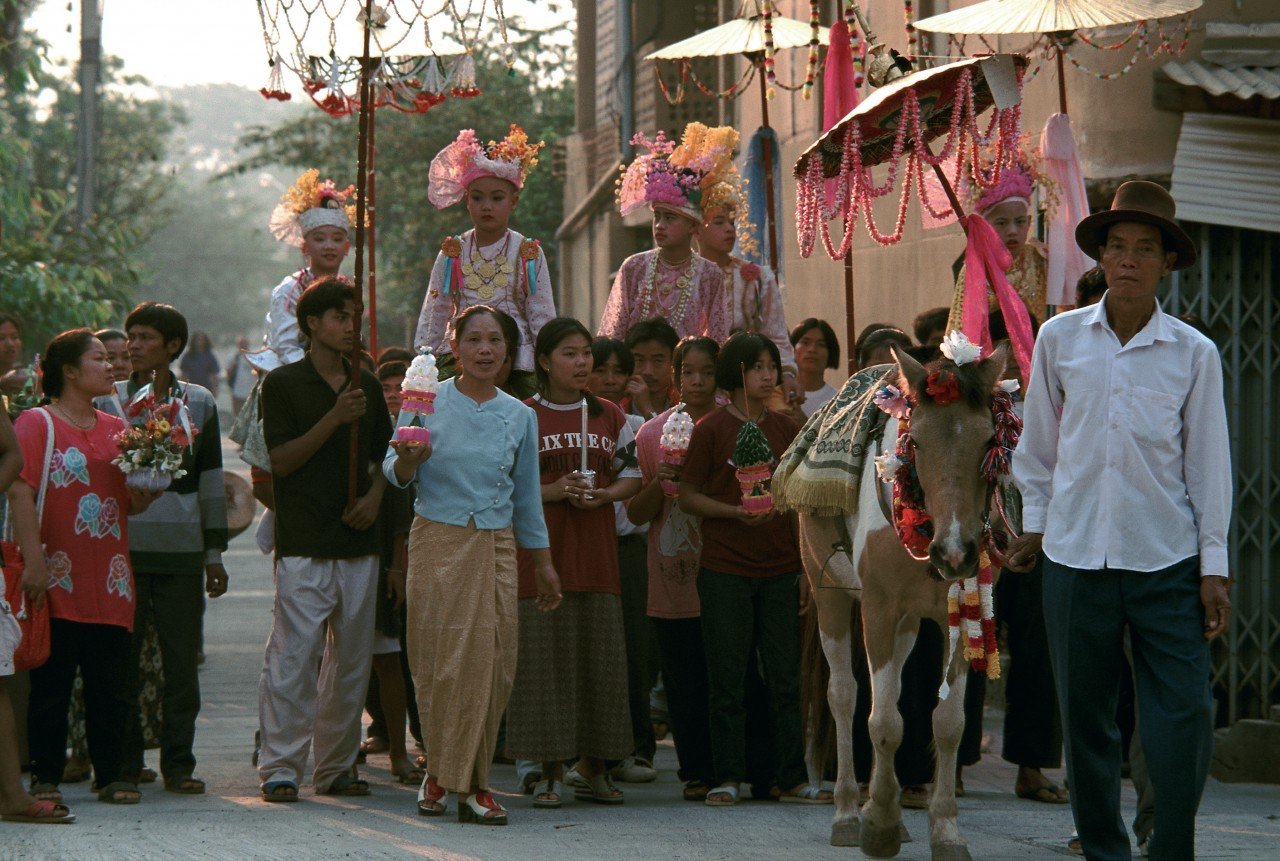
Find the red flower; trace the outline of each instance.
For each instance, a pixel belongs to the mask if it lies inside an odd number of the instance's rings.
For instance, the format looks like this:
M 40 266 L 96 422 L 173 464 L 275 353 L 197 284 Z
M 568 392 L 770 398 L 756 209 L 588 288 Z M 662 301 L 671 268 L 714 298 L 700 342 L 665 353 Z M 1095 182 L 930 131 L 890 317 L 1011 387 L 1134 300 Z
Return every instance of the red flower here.
M 954 373 L 948 370 L 930 372 L 927 378 L 926 393 L 939 405 L 945 406 L 959 399 L 960 395 L 958 382 Z
M 760 267 L 753 263 L 748 262 L 741 265 L 741 274 L 744 282 L 749 283 L 758 281 L 760 277 Z

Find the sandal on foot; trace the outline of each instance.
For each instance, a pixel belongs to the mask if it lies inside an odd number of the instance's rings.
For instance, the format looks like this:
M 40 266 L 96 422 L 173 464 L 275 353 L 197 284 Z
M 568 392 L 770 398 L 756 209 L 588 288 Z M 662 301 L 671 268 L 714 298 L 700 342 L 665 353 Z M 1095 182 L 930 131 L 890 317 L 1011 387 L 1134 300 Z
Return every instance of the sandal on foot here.
M 586 788 L 575 785 L 574 792 L 575 799 L 605 805 L 620 805 L 624 803 L 624 794 L 615 786 L 611 777 L 606 773 L 598 773 L 589 777 L 579 772 L 580 778 L 587 784 Z
M 779 800 L 784 803 L 790 803 L 814 805 L 834 804 L 834 798 L 832 793 L 814 784 L 805 784 L 789 792 L 780 793 Z
M 704 803 L 709 806 L 732 806 L 737 803 L 739 795 L 739 788 L 736 784 L 727 783 L 716 787 L 710 790 L 704 799 Z
M 138 773 L 136 783 L 141 784 L 155 783 L 158 779 L 158 774 L 155 770 L 148 767 L 143 767 Z
M 17 823 L 36 824 L 70 824 L 75 822 L 76 818 L 65 804 L 48 800 L 36 800 L 20 813 L 6 814 L 0 815 L 0 821 Z
M 141 795 L 136 784 L 123 781 L 115 781 L 98 790 L 98 800 L 106 803 L 120 805 L 128 805 L 140 803 Z
M 682 792 L 683 800 L 696 802 L 705 800 L 710 790 L 710 786 L 704 781 L 697 779 L 687 781 Z
M 1063 789 L 1053 784 L 1041 785 L 1031 789 L 1015 792 L 1018 798 L 1049 804 L 1064 804 L 1069 803 L 1069 797 Z
M 56 784 L 48 783 L 32 783 L 29 790 L 31 795 L 38 801 L 50 801 L 55 803 L 59 803 L 63 801 L 63 796 Z
M 399 783 L 407 785 L 420 784 L 423 780 L 425 776 L 425 770 L 411 766 L 406 766 L 405 768 L 398 770 L 392 772 Z
M 930 799 L 930 793 L 928 785 L 909 785 L 902 788 L 900 801 L 901 807 L 908 809 L 918 809 L 923 810 L 928 808 Z
M 354 776 L 349 773 L 342 773 L 335 777 L 324 790 L 317 790 L 317 795 L 356 797 L 370 795 L 370 787 L 367 781 Z
M 294 782 L 286 780 L 264 782 L 260 788 L 262 799 L 267 802 L 278 803 L 290 803 L 298 801 L 298 787 Z
M 493 797 L 490 791 L 482 790 L 468 796 L 459 804 L 458 813 L 458 822 L 494 826 L 505 826 L 508 822 L 508 813 Z
M 562 804 L 563 783 L 559 780 L 553 779 L 549 779 L 545 781 L 539 780 L 535 782 L 535 789 L 539 789 L 534 796 L 533 806 L 537 808 L 550 809 L 560 808 Z
M 385 739 L 374 736 L 370 736 L 363 740 L 360 745 L 360 751 L 366 754 L 379 754 L 388 752 L 390 748 L 389 742 Z
M 448 795 L 447 791 L 428 775 L 424 775 L 417 797 L 417 808 L 419 815 L 436 817 L 445 814 L 447 809 Z
M 164 782 L 164 790 L 175 794 L 194 795 L 204 794 L 206 790 L 205 781 L 189 776 L 171 779 L 166 778 Z

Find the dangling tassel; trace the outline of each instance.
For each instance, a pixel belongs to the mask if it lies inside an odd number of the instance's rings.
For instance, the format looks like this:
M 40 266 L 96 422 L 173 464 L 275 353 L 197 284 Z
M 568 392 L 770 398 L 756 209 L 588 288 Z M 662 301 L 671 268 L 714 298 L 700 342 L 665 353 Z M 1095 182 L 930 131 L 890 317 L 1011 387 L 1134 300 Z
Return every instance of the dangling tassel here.
M 526 295 L 536 294 L 537 283 L 536 276 L 536 266 L 540 248 L 540 242 L 535 239 L 525 239 L 520 246 L 519 252 L 524 264 L 526 287 Z
M 481 91 L 477 85 L 474 61 L 469 52 L 460 56 L 455 62 L 450 76 L 452 84 L 451 95 L 457 98 L 471 98 L 481 95 Z
M 277 53 L 269 63 L 270 69 L 267 85 L 259 90 L 264 98 L 285 101 L 291 100 L 292 96 L 284 87 L 283 76 L 283 61 L 281 56 Z
M 962 584 L 958 581 L 952 583 L 948 590 L 947 598 L 948 616 L 948 641 L 943 679 L 938 694 L 940 700 L 944 700 L 949 696 L 950 690 L 948 679 L 952 660 L 959 641 L 961 621 L 960 602 L 962 591 Z

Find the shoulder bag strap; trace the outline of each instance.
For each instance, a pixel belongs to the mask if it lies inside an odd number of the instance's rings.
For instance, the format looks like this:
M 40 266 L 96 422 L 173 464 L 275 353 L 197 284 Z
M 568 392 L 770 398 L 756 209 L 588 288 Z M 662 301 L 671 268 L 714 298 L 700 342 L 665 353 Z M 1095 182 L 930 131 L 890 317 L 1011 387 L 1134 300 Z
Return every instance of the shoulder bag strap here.
M 37 518 L 42 519 L 54 446 L 55 428 L 51 417 L 46 408 L 37 408 L 46 423 L 46 439 L 41 480 L 37 497 Z

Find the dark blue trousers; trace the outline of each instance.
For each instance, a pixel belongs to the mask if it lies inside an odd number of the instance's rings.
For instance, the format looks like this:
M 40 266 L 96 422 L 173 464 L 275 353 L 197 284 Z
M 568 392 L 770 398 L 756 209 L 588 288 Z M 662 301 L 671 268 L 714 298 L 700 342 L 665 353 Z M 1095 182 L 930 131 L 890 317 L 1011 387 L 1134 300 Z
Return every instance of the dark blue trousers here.
M 1139 723 L 1155 798 L 1154 828 L 1149 848 L 1152 861 L 1194 858 L 1195 817 L 1208 773 L 1213 747 L 1209 647 L 1203 636 L 1204 615 L 1199 592 L 1199 558 L 1193 557 L 1157 572 L 1136 572 L 1116 569 L 1078 570 L 1045 559 L 1043 592 L 1046 629 L 1061 712 L 1073 814 L 1086 858 L 1101 861 L 1128 861 L 1131 857 L 1130 841 L 1120 814 L 1121 746 L 1116 714 L 1121 668 L 1124 663 L 1123 636 L 1126 625 L 1131 633 Z

